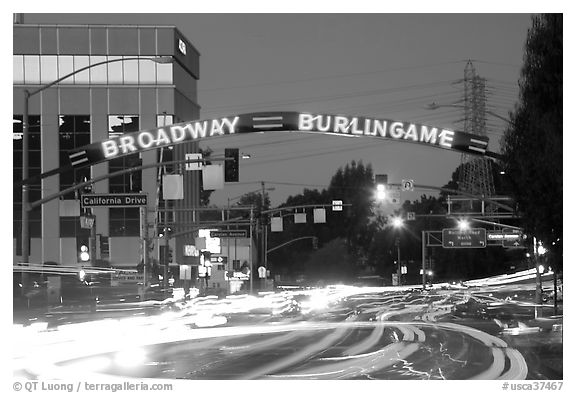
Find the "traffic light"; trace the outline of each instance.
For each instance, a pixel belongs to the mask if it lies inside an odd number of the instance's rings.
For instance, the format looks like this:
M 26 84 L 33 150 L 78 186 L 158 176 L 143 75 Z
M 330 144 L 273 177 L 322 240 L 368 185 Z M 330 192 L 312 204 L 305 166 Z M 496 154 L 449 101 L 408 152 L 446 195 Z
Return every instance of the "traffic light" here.
M 386 197 L 386 187 L 388 179 L 387 175 L 385 174 L 376 174 L 378 175 L 375 175 L 376 195 L 377 200 L 384 200 Z
M 90 259 L 90 255 L 88 245 L 84 244 L 83 243 L 80 247 L 79 256 L 80 261 L 83 262 L 88 262 Z
M 224 182 L 239 182 L 239 148 L 226 148 L 225 151 L 224 176 Z

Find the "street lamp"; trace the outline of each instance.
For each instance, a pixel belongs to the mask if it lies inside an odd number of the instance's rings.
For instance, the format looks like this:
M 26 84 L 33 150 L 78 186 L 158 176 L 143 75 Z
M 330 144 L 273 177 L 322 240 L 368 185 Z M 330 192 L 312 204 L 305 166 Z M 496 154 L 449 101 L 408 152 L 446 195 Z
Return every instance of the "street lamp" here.
M 29 172 L 29 123 L 28 119 L 29 115 L 29 98 L 49 88 L 74 75 L 91 68 L 101 65 L 116 62 L 132 60 L 149 60 L 161 64 L 173 63 L 173 56 L 163 56 L 154 58 L 138 57 L 130 57 L 103 61 L 86 66 L 68 74 L 50 83 L 44 85 L 34 90 L 30 91 L 27 89 L 24 90 L 24 100 L 22 130 L 22 178 L 23 182 L 22 189 L 22 212 L 21 216 L 22 220 L 22 234 L 21 238 L 22 246 L 22 265 L 29 265 L 29 259 L 29 184 L 25 182 L 28 178 Z M 23 289 L 26 283 L 22 282 Z
M 460 231 L 465 231 L 469 229 L 470 229 L 470 222 L 466 219 L 459 219 L 458 222 L 458 227 Z
M 400 242 L 400 238 L 399 233 L 396 238 L 395 244 L 397 248 L 397 275 L 398 285 L 400 286 L 402 283 L 402 272 L 401 265 Z M 392 223 L 393 227 L 397 229 L 401 229 L 403 227 L 404 223 L 403 219 L 401 217 L 397 216 L 392 218 Z

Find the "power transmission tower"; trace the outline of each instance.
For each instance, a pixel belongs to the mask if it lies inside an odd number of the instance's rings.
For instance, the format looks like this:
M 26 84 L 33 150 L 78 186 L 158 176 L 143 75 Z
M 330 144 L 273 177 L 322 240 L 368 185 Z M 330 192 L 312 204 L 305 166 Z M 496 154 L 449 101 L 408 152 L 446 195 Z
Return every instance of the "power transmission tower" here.
M 464 79 L 464 131 L 468 133 L 480 136 L 486 136 L 486 80 L 478 75 L 470 59 L 466 65 Z M 458 180 L 459 190 L 488 197 L 495 194 L 494 180 L 492 173 L 492 161 L 484 157 L 478 158 L 464 152 L 461 157 L 461 169 Z

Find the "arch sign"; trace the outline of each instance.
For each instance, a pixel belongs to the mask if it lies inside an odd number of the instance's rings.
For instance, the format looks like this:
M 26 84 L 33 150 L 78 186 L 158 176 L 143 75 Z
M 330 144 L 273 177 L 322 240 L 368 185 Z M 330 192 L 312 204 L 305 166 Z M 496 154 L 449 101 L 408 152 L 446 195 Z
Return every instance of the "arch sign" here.
M 215 137 L 245 133 L 285 131 L 330 134 L 352 137 L 367 137 L 416 143 L 439 148 L 479 155 L 495 155 L 487 151 L 488 141 L 487 137 L 436 127 L 400 121 L 365 117 L 294 112 L 262 112 L 243 114 L 208 120 L 197 120 L 174 124 L 154 129 L 134 132 L 115 137 L 72 150 L 69 155 L 73 167 L 91 165 L 123 156 L 153 149 Z

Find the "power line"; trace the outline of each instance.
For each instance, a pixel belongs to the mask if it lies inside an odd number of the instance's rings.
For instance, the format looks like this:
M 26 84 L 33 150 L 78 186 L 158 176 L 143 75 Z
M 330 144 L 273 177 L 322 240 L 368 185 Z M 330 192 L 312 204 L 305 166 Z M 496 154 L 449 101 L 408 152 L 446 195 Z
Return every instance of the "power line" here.
M 262 107 L 270 107 L 288 104 L 298 104 L 314 102 L 321 102 L 330 101 L 348 98 L 356 98 L 377 95 L 394 93 L 408 89 L 412 89 L 426 87 L 431 87 L 444 85 L 451 81 L 439 81 L 420 84 L 400 86 L 389 88 L 385 88 L 361 91 L 343 94 L 322 96 L 310 97 L 299 99 L 290 99 L 273 102 L 268 101 L 264 102 L 260 102 L 238 105 L 229 105 L 209 107 L 205 108 L 206 112 L 213 113 L 219 110 L 234 108 L 250 108 L 255 106 Z
M 466 60 L 458 60 L 456 61 L 450 61 L 426 65 L 409 66 L 405 66 L 380 70 L 352 73 L 327 75 L 315 77 L 281 81 L 271 82 L 265 82 L 245 85 L 229 86 L 206 89 L 199 89 L 200 92 L 218 91 L 244 88 L 268 86 L 290 84 L 302 82 L 308 82 L 320 80 L 334 79 L 336 78 L 340 79 L 342 78 L 371 75 L 392 72 L 412 70 L 417 70 L 425 68 L 429 68 L 446 65 L 464 63 Z

